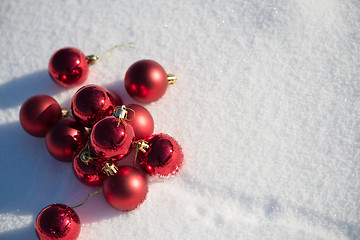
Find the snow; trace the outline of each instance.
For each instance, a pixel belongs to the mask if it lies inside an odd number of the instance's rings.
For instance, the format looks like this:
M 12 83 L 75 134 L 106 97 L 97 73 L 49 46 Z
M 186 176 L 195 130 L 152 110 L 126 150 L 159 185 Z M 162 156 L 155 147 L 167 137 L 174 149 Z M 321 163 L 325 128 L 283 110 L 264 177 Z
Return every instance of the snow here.
M 98 84 L 120 94 L 126 103 L 135 103 L 124 90 L 123 79 L 127 68 L 138 59 L 152 59 L 160 63 L 167 72 L 175 73 L 179 80 L 159 101 L 145 106 L 153 115 L 156 133 L 165 132 L 178 140 L 184 150 L 185 164 L 180 174 L 169 180 L 151 180 L 148 197 L 141 207 L 125 214 L 109 206 L 101 194 L 94 195 L 85 205 L 76 209 L 82 222 L 81 239 L 360 239 L 360 83 L 359 79 L 360 61 L 360 3 L 356 0 L 266 0 L 242 0 L 154 1 L 150 0 L 116 1 L 50 1 L 40 0 L 18 1 L 2 0 L 0 4 L 0 126 L 1 158 L 0 239 L 35 239 L 34 220 L 41 209 L 53 203 L 62 203 L 73 206 L 82 202 L 88 194 L 98 189 L 82 185 L 75 177 L 70 164 L 54 160 L 47 151 L 44 140 L 27 135 L 19 124 L 18 115 L 22 102 L 36 94 L 52 95 L 63 107 L 69 107 L 72 96 L 78 88 L 64 89 L 52 82 L 47 72 L 48 61 L 55 51 L 66 46 L 76 47 L 88 55 L 102 53 L 117 44 L 135 43 L 135 48 L 124 47 L 114 50 L 107 59 L 92 66 L 87 83 Z

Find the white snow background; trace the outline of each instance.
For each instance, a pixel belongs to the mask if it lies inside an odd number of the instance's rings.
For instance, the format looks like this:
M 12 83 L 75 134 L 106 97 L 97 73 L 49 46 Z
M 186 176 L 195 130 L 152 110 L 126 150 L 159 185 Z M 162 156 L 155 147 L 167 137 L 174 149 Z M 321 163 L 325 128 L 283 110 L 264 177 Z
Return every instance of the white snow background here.
M 82 202 L 88 194 L 98 190 L 80 183 L 75 177 L 70 163 L 57 162 L 48 153 L 43 139 L 29 136 L 19 125 L 19 109 L 26 99 L 36 94 L 47 94 L 53 97 L 64 107 L 69 107 L 72 96 L 78 88 L 65 89 L 52 82 L 47 71 L 48 61 L 54 52 L 63 47 L 72 46 L 81 50 L 87 55 L 101 53 L 115 45 L 135 42 L 136 49 L 122 48 L 115 50 L 109 58 L 92 66 L 86 83 L 95 83 L 117 92 L 126 103 L 135 103 L 124 90 L 123 78 L 128 67 L 138 59 L 152 59 L 160 63 L 167 72 L 175 73 L 179 79 L 178 84 L 169 87 L 163 99 L 146 106 L 153 115 L 156 133 L 166 133 L 174 137 L 182 145 L 186 161 L 181 173 L 170 180 L 151 180 L 147 200 L 137 209 L 131 212 L 123 213 L 111 207 L 100 193 L 91 197 L 86 204 L 76 209 L 82 221 L 81 239 L 327 239 L 360 239 L 360 36 L 360 0 L 250 0 L 228 1 L 224 0 L 162 1 L 148 0 L 94 1 L 0 0 L 0 184 L 0 239 L 35 239 L 34 220 L 41 209 L 53 203 L 62 203 L 73 206 Z

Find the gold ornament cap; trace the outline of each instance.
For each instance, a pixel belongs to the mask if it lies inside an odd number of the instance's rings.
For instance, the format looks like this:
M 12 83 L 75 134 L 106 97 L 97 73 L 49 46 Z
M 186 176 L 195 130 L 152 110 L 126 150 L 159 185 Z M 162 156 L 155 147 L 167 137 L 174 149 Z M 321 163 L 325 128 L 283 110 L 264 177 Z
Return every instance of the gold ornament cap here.
M 118 170 L 117 166 L 113 163 L 111 163 L 107 162 L 102 169 L 103 172 L 108 176 L 112 176 L 116 174 Z

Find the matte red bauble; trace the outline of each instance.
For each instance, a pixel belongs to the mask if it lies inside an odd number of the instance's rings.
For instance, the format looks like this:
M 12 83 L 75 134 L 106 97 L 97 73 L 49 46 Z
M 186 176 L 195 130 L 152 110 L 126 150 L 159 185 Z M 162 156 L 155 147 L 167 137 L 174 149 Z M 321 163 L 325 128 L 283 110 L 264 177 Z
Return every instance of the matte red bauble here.
M 161 65 L 156 62 L 152 60 L 140 60 L 131 65 L 127 71 L 124 78 L 125 87 L 129 95 L 136 100 L 143 103 L 149 103 L 155 101 L 159 99 L 165 94 L 168 84 L 167 74 Z
M 114 102 L 113 97 L 109 91 L 103 87 L 90 84 L 92 85 L 87 85 L 79 89 L 75 94 L 72 99 L 71 108 L 74 118 L 83 125 L 90 128 L 97 122 L 107 116 L 109 116 L 113 113 L 114 109 Z
M 119 95 L 114 92 L 110 91 L 109 91 L 113 97 L 114 107 L 115 108 L 119 106 L 122 106 L 123 104 L 123 102 Z
M 55 82 L 60 85 L 69 88 L 82 84 L 86 79 L 88 75 L 89 69 L 88 63 L 84 54 L 80 50 L 70 47 L 66 47 L 68 48 L 63 48 L 54 53 L 50 60 L 48 68 L 50 75 Z
M 74 154 L 73 165 L 74 172 L 76 177 L 84 184 L 90 186 L 101 186 L 103 181 L 103 180 L 106 176 L 102 171 L 102 163 L 97 161 L 91 160 L 87 162 L 86 163 L 81 160 L 81 155 L 84 154 L 89 154 L 88 158 L 89 157 L 91 158 L 90 154 L 92 154 L 90 152 L 81 150 L 77 153 Z
M 111 158 L 114 160 L 118 160 L 122 158 L 127 154 L 128 154 L 131 148 L 132 142 L 134 139 L 134 132 L 130 124 L 125 124 L 120 120 L 114 116 L 110 116 L 103 119 L 96 123 L 93 128 L 90 135 L 90 147 L 94 150 L 95 154 L 101 158 L 106 159 Z
M 72 119 L 62 119 L 54 125 L 46 135 L 46 145 L 49 152 L 55 159 L 62 161 L 71 161 L 75 151 L 79 149 L 86 144 L 88 134 L 85 128 L 79 124 L 79 123 Z
M 127 118 L 131 121 L 127 121 L 133 128 L 135 135 L 135 140 L 143 139 L 148 137 L 153 134 L 154 128 L 154 122 L 152 117 L 149 111 L 145 108 L 137 104 L 129 104 L 131 105 L 126 106 L 134 111 L 129 110 L 127 114 L 128 114 Z
M 166 134 L 156 134 L 146 139 L 147 143 L 148 141 L 149 149 L 144 153 L 139 153 L 139 165 L 146 171 L 151 175 L 156 174 L 162 176 L 166 176 L 177 173 L 181 167 L 183 163 L 184 158 L 181 146 L 179 144 L 175 139 L 170 136 Z
M 49 130 L 55 123 L 61 119 L 62 115 L 62 111 L 60 106 L 52 97 L 45 95 L 35 95 L 24 102 L 20 110 L 20 122 L 25 131 L 31 135 L 37 137 L 44 137 Z
M 76 240 L 80 234 L 81 226 L 79 217 L 75 211 L 71 208 L 63 204 L 53 204 L 43 209 L 37 216 L 35 224 L 35 228 L 37 235 L 40 240 Z
M 138 207 L 146 198 L 148 190 L 148 181 L 146 175 L 139 170 L 133 167 L 129 166 L 122 166 L 118 168 L 117 173 L 113 176 L 108 177 L 104 180 L 103 187 L 104 191 L 104 195 L 109 204 L 115 208 L 122 211 L 129 211 L 134 209 Z

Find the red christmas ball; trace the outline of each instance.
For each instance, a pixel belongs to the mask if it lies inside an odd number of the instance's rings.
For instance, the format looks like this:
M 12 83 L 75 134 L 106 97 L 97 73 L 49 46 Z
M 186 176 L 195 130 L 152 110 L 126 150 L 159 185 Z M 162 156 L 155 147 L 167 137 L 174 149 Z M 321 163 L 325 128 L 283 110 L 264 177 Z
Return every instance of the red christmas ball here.
M 109 116 L 113 113 L 114 109 L 114 102 L 113 97 L 110 92 L 106 89 L 102 87 L 95 85 L 90 84 L 83 87 L 78 90 L 73 97 L 71 105 L 72 112 L 75 119 L 83 125 L 90 128 L 97 122 L 107 116 Z
M 149 111 L 145 108 L 137 104 L 131 104 L 126 107 L 131 109 L 134 111 L 128 110 L 128 114 L 127 119 L 129 119 L 128 123 L 132 126 L 135 134 L 135 140 L 143 139 L 148 137 L 153 134 L 154 128 L 154 122 L 152 117 Z
M 129 95 L 136 100 L 143 103 L 148 103 L 156 101 L 162 97 L 165 93 L 168 85 L 167 74 L 161 65 L 154 61 L 150 60 L 140 60 L 131 65 L 127 71 L 124 78 L 125 87 Z
M 90 186 L 101 186 L 103 181 L 106 176 L 102 171 L 102 167 L 103 167 L 101 162 L 95 160 L 91 160 L 86 163 L 80 158 L 82 158 L 82 154 L 88 154 L 87 157 L 92 157 L 90 152 L 86 150 L 81 150 L 74 154 L 73 163 L 73 167 L 75 175 L 83 184 Z
M 101 158 L 106 159 L 111 158 L 114 160 L 118 160 L 122 158 L 129 153 L 134 139 L 134 132 L 130 124 L 125 124 L 117 118 L 113 116 L 109 116 L 101 120 L 95 124 L 91 132 L 90 137 L 90 147 L 94 150 L 95 154 Z
M 50 60 L 48 68 L 49 68 L 49 73 L 53 80 L 58 84 L 65 87 L 70 88 L 82 84 L 86 80 L 89 71 L 89 67 L 87 62 L 86 57 L 80 50 L 70 47 L 66 47 L 68 48 L 63 48 L 54 53 Z
M 114 92 L 110 91 L 109 91 L 113 97 L 114 107 L 115 108 L 118 106 L 122 106 L 123 104 L 123 102 L 119 95 Z
M 139 157 L 139 165 L 146 171 L 151 175 L 154 174 L 165 177 L 165 176 L 172 175 L 179 171 L 183 163 L 184 158 L 181 146 L 179 144 L 175 139 L 170 136 L 166 134 L 156 134 L 146 139 L 147 143 L 148 141 L 149 148 L 145 154 L 140 152 Z
M 86 144 L 88 134 L 85 128 L 73 119 L 62 119 L 54 125 L 46 135 L 46 145 L 49 152 L 55 159 L 62 161 L 72 161 L 72 158 L 75 151 Z
M 76 240 L 80 234 L 81 226 L 79 217 L 75 211 L 71 208 L 63 204 L 53 204 L 43 209 L 37 216 L 35 224 L 35 228 L 37 235 L 40 240 Z
M 20 110 L 20 122 L 25 131 L 31 135 L 37 137 L 44 137 L 49 130 L 55 123 L 61 119 L 62 115 L 62 111 L 60 106 L 52 97 L 45 95 L 35 95 L 24 102 Z
M 133 167 L 129 166 L 122 166 L 118 168 L 117 173 L 113 176 L 108 177 L 104 180 L 103 187 L 104 191 L 104 195 L 109 204 L 115 208 L 122 211 L 130 211 L 138 207 L 146 198 L 148 190 L 148 181 L 146 175 L 139 170 Z

